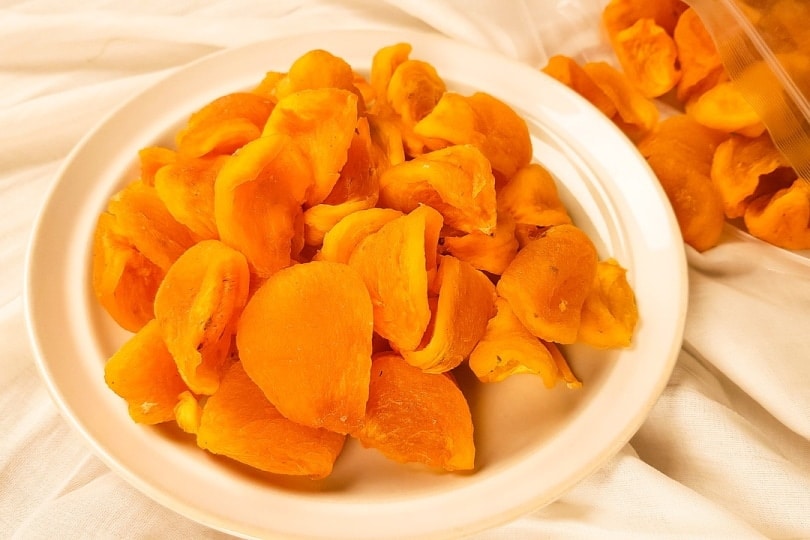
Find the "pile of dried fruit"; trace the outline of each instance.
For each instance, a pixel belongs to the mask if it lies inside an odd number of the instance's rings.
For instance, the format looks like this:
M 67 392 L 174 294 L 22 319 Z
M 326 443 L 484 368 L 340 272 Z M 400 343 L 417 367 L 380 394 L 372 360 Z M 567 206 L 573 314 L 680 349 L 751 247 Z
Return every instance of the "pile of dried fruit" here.
M 580 385 L 556 344 L 584 343 L 601 348 L 629 346 L 638 316 L 633 292 L 618 262 L 599 259 L 590 238 L 575 226 L 561 203 L 552 177 L 533 157 L 527 125 L 510 107 L 488 94 L 463 95 L 449 91 L 432 65 L 410 58 L 411 46 L 399 43 L 376 52 L 368 81 L 341 59 L 321 50 L 308 51 L 286 73 L 269 73 L 254 90 L 222 96 L 194 113 L 176 137 L 176 149 L 152 147 L 140 151 L 140 177 L 115 194 L 98 220 L 93 247 L 93 287 L 102 306 L 123 327 L 135 333 L 107 362 L 104 375 L 109 386 L 127 402 L 134 421 L 149 424 L 174 421 L 203 448 L 272 473 L 324 477 L 330 473 L 348 435 L 398 461 L 419 463 L 446 470 L 473 469 L 475 452 L 470 408 L 451 371 L 462 366 L 487 383 L 520 373 L 536 374 L 548 388 L 561 381 L 574 389 Z
M 635 142 L 657 176 L 673 207 L 685 241 L 700 252 L 718 244 L 726 220 L 734 220 L 754 236 L 786 249 L 810 249 L 810 182 L 800 179 L 774 145 L 758 116 L 729 79 L 713 41 L 695 12 L 680 0 L 612 0 L 603 11 L 603 25 L 622 70 L 601 62 L 579 64 L 571 58 L 560 56 L 551 58 L 544 71 L 575 90 L 603 112 Z M 786 0 L 766 16 L 790 19 L 806 11 L 798 0 Z M 656 99 L 680 109 L 680 113 L 660 121 Z M 764 16 L 754 5 L 742 4 L 753 19 Z M 756 78 L 756 69 L 746 74 Z

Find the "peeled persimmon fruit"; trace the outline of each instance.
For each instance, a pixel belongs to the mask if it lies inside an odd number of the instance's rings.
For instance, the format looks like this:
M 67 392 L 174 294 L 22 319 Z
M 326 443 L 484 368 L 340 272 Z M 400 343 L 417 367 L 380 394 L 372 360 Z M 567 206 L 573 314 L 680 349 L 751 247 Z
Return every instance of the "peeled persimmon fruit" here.
M 215 454 L 221 455 L 270 473 L 321 478 L 328 476 L 344 444 L 345 436 L 323 429 L 307 427 L 287 419 L 270 403 L 257 385 L 249 378 L 240 362 L 235 362 L 228 369 L 217 392 L 206 400 L 197 430 L 197 443 L 199 447 Z
M 392 460 L 404 463 L 421 463 L 429 467 L 452 471 L 473 469 L 475 454 L 471 414 L 465 397 L 452 378 L 447 374 L 426 373 L 404 361 L 399 355 L 392 353 L 383 353 L 375 356 L 372 362 L 368 404 L 362 428 L 352 433 L 365 447 L 374 448 Z
M 299 147 L 302 153 L 307 158 L 312 173 L 313 183 L 307 191 L 305 199 L 307 206 L 312 206 L 321 202 L 327 197 L 335 185 L 340 175 L 340 171 L 346 162 L 348 150 L 350 146 L 358 119 L 358 97 L 350 91 L 336 88 L 316 88 L 292 93 L 279 101 L 264 126 L 263 136 L 282 134 L 288 136 L 294 145 Z
M 438 298 L 427 330 L 419 347 L 415 350 L 400 350 L 401 355 L 408 363 L 429 373 L 441 373 L 455 368 L 467 357 L 484 334 L 488 320 L 495 314 L 495 287 L 485 275 L 470 265 L 452 256 L 441 256 L 437 276 L 438 288 Z
M 506 299 L 517 317 L 532 334 L 547 341 L 569 344 L 576 340 L 583 302 L 589 293 L 596 275 L 597 265 L 597 253 L 592 241 L 582 230 L 573 225 L 563 224 L 548 229 L 542 236 L 526 245 L 516 256 L 501 276 L 497 286 L 498 294 Z
M 159 197 L 155 188 L 137 180 L 129 184 L 110 199 L 107 211 L 115 217 L 116 227 L 120 234 L 141 253 L 165 272 L 181 254 L 196 241 L 192 232 L 173 217 Z
M 216 226 L 222 241 L 245 255 L 253 271 L 264 278 L 291 264 L 292 259 L 303 246 L 303 211 L 301 206 L 313 182 L 308 160 L 286 135 L 267 135 L 245 145 L 224 164 L 215 182 L 214 214 Z
M 181 154 L 176 160 L 159 169 L 155 174 L 154 183 L 158 195 L 174 218 L 189 229 L 199 239 L 218 239 L 214 213 L 214 184 L 219 172 L 228 159 L 227 155 L 210 158 L 190 158 Z
M 535 336 L 518 320 L 508 302 L 499 296 L 496 300 L 497 313 L 488 322 L 484 334 L 471 353 L 469 359 L 469 367 L 481 382 L 497 382 L 516 374 L 534 374 L 539 376 L 547 388 L 552 388 L 559 378 L 559 371 L 550 351 L 540 339 Z
M 223 373 L 228 366 L 230 349 L 237 319 L 246 302 L 250 280 L 249 270 L 245 256 L 217 240 L 205 240 L 195 245 L 184 253 L 168 271 L 155 296 L 155 315 L 167 347 L 174 358 L 181 375 L 190 389 L 197 394 L 209 395 L 216 391 Z
M 443 218 L 430 206 L 420 206 L 408 214 L 394 219 L 360 241 L 349 258 L 349 265 L 358 272 L 370 293 L 374 311 L 374 330 L 389 341 L 397 350 L 414 350 L 419 346 L 432 315 L 428 303 L 428 289 L 437 270 L 437 244 Z
M 456 145 L 431 152 L 389 168 L 381 175 L 379 205 L 408 213 L 422 204 L 430 206 L 440 212 L 447 225 L 464 232 L 480 231 L 489 234 L 494 230 L 497 220 L 495 182 L 489 161 L 474 145 Z
M 107 212 L 102 212 L 99 216 L 94 234 L 92 252 L 92 287 L 97 300 L 119 326 L 135 333 L 154 317 L 153 303 L 155 295 L 165 272 L 136 249 L 117 229 L 116 217 Z
M 191 115 L 187 124 L 176 136 L 178 152 L 194 157 L 209 155 L 229 154 L 250 141 L 260 137 L 264 125 L 273 108 L 273 102 L 267 98 L 258 94 L 245 92 L 236 92 L 219 97 Z
M 614 258 L 598 262 L 594 285 L 584 302 L 576 341 L 598 348 L 620 348 L 629 346 L 638 320 L 638 309 L 633 291 L 627 280 L 626 271 Z
M 135 422 L 146 424 L 157 424 L 175 419 L 174 409 L 178 402 L 180 394 L 188 389 L 179 373 L 172 356 L 164 344 L 161 332 L 157 322 L 153 319 L 145 325 L 125 343 L 106 363 L 104 369 L 106 383 L 116 394 L 127 401 L 129 414 Z
M 344 264 L 322 261 L 293 265 L 270 276 L 253 295 L 244 310 L 238 324 L 236 339 L 237 347 L 245 371 L 283 415 L 298 423 L 312 427 L 324 428 L 344 434 L 356 428 L 363 418 L 367 398 L 372 345 L 373 317 L 371 298 L 361 277 L 355 270 Z
M 461 260 L 469 263 L 477 269 L 496 275 L 500 275 L 516 255 L 519 247 L 519 243 L 515 235 L 516 226 L 513 219 L 507 213 L 499 213 L 496 228 L 492 234 L 487 234 L 477 231 L 457 236 L 443 236 L 441 250 Z
M 344 263 L 348 264 L 352 253 L 361 240 L 380 229 L 385 224 L 405 214 L 393 209 L 376 207 L 356 211 L 346 216 L 336 223 L 330 230 L 325 233 L 321 248 L 315 258 L 321 260 Z

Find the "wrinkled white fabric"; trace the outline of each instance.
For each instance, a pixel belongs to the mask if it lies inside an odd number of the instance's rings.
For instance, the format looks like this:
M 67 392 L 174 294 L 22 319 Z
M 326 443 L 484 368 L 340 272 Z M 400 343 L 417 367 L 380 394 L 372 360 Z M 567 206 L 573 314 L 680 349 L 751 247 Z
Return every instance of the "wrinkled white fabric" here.
M 604 0 L 387 0 L 275 0 L 190 0 L 171 2 L 7 0 L 0 3 L 0 341 L 0 538 L 77 538 L 227 538 L 225 534 L 208 529 L 159 506 L 109 471 L 59 415 L 36 371 L 24 324 L 22 297 L 24 258 L 36 213 L 63 159 L 80 138 L 114 106 L 150 85 L 168 71 L 215 51 L 281 35 L 344 28 L 408 28 L 436 31 L 478 47 L 495 50 L 540 68 L 551 54 L 564 53 L 586 61 L 610 57 L 597 23 Z M 807 259 L 755 241 L 729 228 L 721 246 L 702 254 L 689 250 L 690 301 L 683 348 L 671 380 L 646 422 L 620 453 L 554 503 L 516 521 L 476 535 L 480 540 L 695 538 L 810 538 L 810 350 L 805 341 L 810 322 L 810 266 Z

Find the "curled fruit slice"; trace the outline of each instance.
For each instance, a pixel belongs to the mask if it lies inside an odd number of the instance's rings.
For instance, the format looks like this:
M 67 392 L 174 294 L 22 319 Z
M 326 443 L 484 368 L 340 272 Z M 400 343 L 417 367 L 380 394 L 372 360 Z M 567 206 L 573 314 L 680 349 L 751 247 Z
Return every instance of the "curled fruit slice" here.
M 497 314 L 487 322 L 485 334 L 477 344 L 469 357 L 469 367 L 481 382 L 497 382 L 516 374 L 535 374 L 541 377 L 545 386 L 552 389 L 560 377 L 559 371 L 550 351 L 540 339 L 530 333 L 515 315 L 508 302 L 499 296 L 496 300 Z
M 588 236 L 574 225 L 558 225 L 547 230 L 544 235 L 526 245 L 518 254 L 502 275 L 497 286 L 498 294 L 506 299 L 517 317 L 532 334 L 545 340 L 561 343 L 573 343 L 576 339 L 583 304 L 592 286 L 596 274 L 597 256 L 595 248 Z
M 494 314 L 495 288 L 486 276 L 468 264 L 451 256 L 441 256 L 437 278 L 439 293 L 429 326 L 424 335 L 420 348 L 413 351 L 400 351 L 404 359 L 410 364 L 430 373 L 441 373 L 457 367 L 469 354 L 483 335 L 488 321 Z
M 397 350 L 413 350 L 418 348 L 430 320 L 431 312 L 428 303 L 428 287 L 435 276 L 437 265 L 437 244 L 443 218 L 429 206 L 420 206 L 409 214 L 394 219 L 361 241 L 350 256 L 349 265 L 359 273 L 369 291 L 374 308 L 374 330 L 389 341 Z
M 158 323 L 153 319 L 125 343 L 105 364 L 105 382 L 118 395 L 127 401 L 129 413 L 135 422 L 146 424 L 155 424 L 174 420 L 174 409 L 179 400 L 180 394 L 188 390 L 177 369 L 174 360 L 164 344 Z
M 571 219 L 559 197 L 555 181 L 547 169 L 538 164 L 534 163 L 522 168 L 503 186 L 498 189 L 497 198 L 498 212 L 509 214 L 515 223 L 543 227 L 571 223 Z
M 431 374 L 409 365 L 398 354 L 384 353 L 373 357 L 368 403 L 362 428 L 351 435 L 357 437 L 363 446 L 376 449 L 389 458 L 402 463 L 420 463 L 430 467 L 448 470 L 471 470 L 474 466 L 475 449 L 473 438 L 473 426 L 469 407 L 464 396 L 451 377 L 446 374 Z
M 680 79 L 681 74 L 677 65 L 677 51 L 675 43 L 670 35 L 651 18 L 643 18 L 612 36 L 612 45 L 625 73 L 635 87 L 639 89 L 644 96 L 652 98 L 661 96 L 674 88 Z
M 142 254 L 118 231 L 115 216 L 103 211 L 99 216 L 94 235 L 92 253 L 92 288 L 100 304 L 120 327 L 135 333 L 154 317 L 153 303 L 155 295 L 165 272 Z
M 447 236 L 443 237 L 442 249 L 448 253 L 480 270 L 497 275 L 502 273 L 515 256 L 520 246 L 515 235 L 515 224 L 511 216 L 505 213 L 500 213 L 495 231 L 490 235 L 477 231 L 459 236 Z
M 250 279 L 248 265 L 243 255 L 216 240 L 205 240 L 192 247 L 182 255 L 168 271 L 155 297 L 155 315 L 167 347 L 174 358 L 180 373 L 191 391 L 197 394 L 209 395 L 216 391 L 221 377 L 228 364 L 229 356 L 236 320 L 246 302 Z
M 307 159 L 285 135 L 267 135 L 247 144 L 224 164 L 215 182 L 215 221 L 222 241 L 243 253 L 256 273 L 263 278 L 292 263 L 291 259 L 303 247 L 303 212 L 301 205 L 311 184 L 311 170 Z
M 789 186 L 769 195 L 764 195 L 752 201 L 746 210 L 744 218 L 746 226 L 751 234 L 774 245 L 787 249 L 796 250 L 810 249 L 810 182 L 800 177 Z
M 634 294 L 626 278 L 626 271 L 613 259 L 598 262 L 594 285 L 584 302 L 577 337 L 577 341 L 599 348 L 629 347 L 638 319 L 638 312 Z
M 321 202 L 328 196 L 338 179 L 340 171 L 347 160 L 347 153 L 353 137 L 358 116 L 358 100 L 356 95 L 349 91 L 336 88 L 319 88 L 296 92 L 280 100 L 268 119 L 263 132 L 263 137 L 280 134 L 288 136 L 308 160 L 311 168 L 314 184 L 308 188 L 305 199 L 307 206 L 312 206 Z
M 269 277 L 254 294 L 246 306 L 239 322 L 236 340 L 240 358 L 246 372 L 284 416 L 301 424 L 317 428 L 321 427 L 344 434 L 357 427 L 362 419 L 368 395 L 369 370 L 371 361 L 373 321 L 371 298 L 357 271 L 344 264 L 322 261 L 313 261 L 286 268 Z
M 235 362 L 225 375 L 217 392 L 208 398 L 203 408 L 197 433 L 197 445 L 215 454 L 222 455 L 264 471 L 278 474 L 306 476 L 314 478 L 322 478 L 329 475 L 345 441 L 345 436 L 325 430 L 303 426 L 285 418 L 267 399 L 256 385 L 247 375 L 239 362 Z
M 343 218 L 330 229 L 324 236 L 322 247 L 316 256 L 316 260 L 321 260 L 344 263 L 348 264 L 352 253 L 356 247 L 364 238 L 377 231 L 384 225 L 394 219 L 404 215 L 401 211 L 385 208 L 369 208 L 351 213 Z
M 489 234 L 494 230 L 497 218 L 496 207 L 495 182 L 489 162 L 483 154 L 473 145 L 458 145 L 431 152 L 387 169 L 380 178 L 380 206 L 396 209 L 405 212 L 410 212 L 422 204 L 430 206 L 439 211 L 447 225 L 463 232 L 479 231 Z

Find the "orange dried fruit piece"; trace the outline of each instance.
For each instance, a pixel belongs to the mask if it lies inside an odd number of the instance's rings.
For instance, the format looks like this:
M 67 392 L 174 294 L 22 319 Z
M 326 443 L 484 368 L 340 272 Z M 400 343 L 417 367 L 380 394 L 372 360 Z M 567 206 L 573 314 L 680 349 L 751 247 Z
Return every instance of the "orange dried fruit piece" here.
M 594 285 L 584 302 L 576 341 L 598 348 L 617 348 L 630 346 L 638 318 L 638 312 L 634 292 L 626 277 L 626 271 L 614 258 L 598 262 Z
M 176 160 L 157 171 L 154 178 L 154 184 L 158 195 L 172 216 L 180 223 L 184 225 L 199 239 L 214 239 L 218 237 L 214 213 L 214 183 L 228 156 L 218 156 L 210 158 L 193 158 L 180 154 Z
M 735 218 L 743 216 L 750 201 L 761 196 L 789 186 L 797 176 L 773 143 L 769 135 L 765 134 L 757 138 L 751 138 L 738 135 L 732 135 L 717 146 L 712 162 L 711 177 L 721 196 L 726 217 Z
M 302 90 L 329 88 L 336 88 L 350 91 L 354 91 L 354 74 L 352 68 L 345 60 L 334 55 L 327 51 L 320 49 L 313 49 L 303 54 L 292 63 L 286 75 L 277 82 L 274 93 L 278 100 Z
M 712 160 L 716 147 L 727 135 L 702 126 L 685 114 L 670 117 L 660 123 L 655 132 L 639 143 L 638 148 L 647 160 L 662 186 L 673 209 L 684 241 L 698 251 L 704 251 L 718 244 L 725 220 L 722 200 L 710 177 Z
M 199 447 L 212 453 L 225 456 L 260 470 L 276 474 L 306 476 L 315 479 L 324 478 L 332 472 L 334 464 L 344 445 L 345 436 L 323 429 L 317 429 L 301 425 L 286 418 L 266 398 L 259 387 L 249 378 L 240 362 L 235 362 L 227 371 L 217 392 L 208 398 L 203 408 L 197 435 L 197 443 Z
M 516 223 L 543 227 L 571 223 L 571 219 L 559 196 L 556 184 L 550 172 L 540 164 L 532 163 L 522 168 L 504 185 L 499 187 L 497 194 L 497 200 L 498 212 L 508 214 Z
M 392 353 L 383 353 L 375 356 L 372 363 L 368 403 L 362 429 L 352 433 L 364 447 L 376 449 L 388 458 L 401 463 L 418 463 L 433 468 L 451 471 L 474 469 L 475 451 L 471 413 L 464 395 L 449 374 L 426 373 L 404 361 L 400 356 Z
M 747 207 L 744 217 L 745 224 L 748 230 L 753 236 L 779 247 L 791 250 L 803 250 L 810 249 L 810 182 L 802 178 L 798 178 L 788 187 L 781 189 L 774 193 L 754 199 Z
M 153 303 L 156 292 L 164 276 L 164 271 L 139 252 L 118 230 L 116 219 L 112 214 L 103 211 L 99 216 L 94 234 L 92 252 L 92 287 L 95 295 L 101 305 L 117 324 L 129 331 L 136 332 L 154 317 Z
M 116 394 L 126 400 L 130 416 L 135 422 L 145 424 L 157 424 L 175 419 L 174 408 L 178 401 L 181 393 L 188 390 L 176 367 L 174 360 L 165 345 L 157 322 L 153 319 L 145 325 L 123 345 L 106 363 L 104 369 L 105 382 Z
M 611 0 L 602 11 L 602 21 L 609 35 L 610 35 L 629 27 L 637 21 L 644 18 L 653 19 L 657 25 L 662 27 L 666 33 L 672 35 L 680 16 L 689 6 L 680 0 L 658 0 L 654 1 L 644 0 Z
M 159 197 L 155 188 L 138 180 L 129 184 L 109 200 L 108 212 L 114 216 L 117 230 L 141 253 L 165 272 L 181 254 L 196 241 L 189 229 L 175 220 Z
M 270 276 L 249 301 L 239 321 L 236 340 L 239 354 L 245 371 L 284 416 L 303 425 L 326 429 L 344 434 L 358 427 L 363 418 L 367 399 L 371 358 L 373 323 L 372 302 L 363 280 L 355 270 L 344 264 L 322 261 L 313 261 L 286 268 Z
M 447 141 L 442 146 L 451 145 L 471 144 L 477 147 L 490 162 L 492 170 L 505 179 L 510 178 L 516 171 L 530 162 L 532 155 L 532 145 L 527 125 L 524 119 L 507 104 L 484 92 L 477 92 L 467 97 L 451 92 L 445 92 L 434 108 L 414 126 L 414 132 L 423 138 Z
M 441 373 L 455 368 L 467 357 L 484 334 L 489 319 L 494 315 L 495 287 L 485 275 L 467 263 L 452 256 L 441 256 L 437 275 L 438 289 L 438 299 L 429 324 L 419 348 L 412 351 L 404 350 L 399 352 L 408 363 L 429 373 Z
M 428 153 L 385 170 L 380 178 L 380 190 L 379 205 L 408 213 L 422 204 L 430 206 L 441 213 L 447 225 L 463 232 L 480 231 L 488 235 L 495 229 L 497 217 L 496 208 L 495 181 L 489 162 L 483 154 L 473 145 L 457 145 Z
M 373 143 L 382 157 L 383 163 L 388 166 L 396 165 L 403 162 L 406 158 L 402 132 L 398 124 L 393 118 L 371 114 L 367 116 L 369 122 Z
M 348 264 L 351 255 L 359 242 L 369 235 L 379 230 L 382 226 L 396 218 L 404 215 L 401 211 L 385 208 L 368 208 L 370 209 L 359 210 L 344 217 L 325 234 L 321 248 L 316 256 L 316 260 L 323 260 Z
M 735 87 L 733 81 L 725 81 L 717 84 L 700 95 L 693 98 L 686 103 L 685 107 L 686 113 L 698 123 L 706 127 L 728 133 L 736 132 L 756 137 L 764 131 L 764 127 L 758 115 L 742 94 Z
M 178 132 L 175 141 L 179 152 L 194 157 L 199 157 L 212 154 L 229 154 L 245 144 L 261 135 L 262 129 L 273 108 L 273 102 L 265 97 L 254 93 L 244 92 L 237 92 L 222 96 L 212 101 L 190 116 L 187 126 Z
M 387 85 L 386 94 L 387 100 L 391 107 L 402 120 L 405 126 L 412 127 L 433 109 L 446 90 L 446 85 L 432 65 L 424 61 L 408 59 L 398 64 L 394 70 Z
M 555 55 L 550 58 L 542 71 L 572 89 L 587 100 L 609 118 L 613 117 L 617 111 L 613 101 L 591 78 L 573 58 L 563 55 Z
M 247 299 L 250 277 L 247 261 L 242 254 L 217 240 L 204 240 L 188 249 L 172 266 L 167 273 L 156 294 L 154 307 L 156 319 L 167 347 L 174 358 L 180 373 L 190 390 L 196 394 L 209 395 L 214 393 L 229 362 L 229 355 L 237 319 Z
M 140 180 L 145 184 L 153 187 L 155 175 L 160 168 L 171 163 L 176 159 L 177 153 L 173 150 L 159 146 L 149 146 L 139 150 Z
M 441 239 L 442 250 L 457 258 L 470 264 L 475 268 L 499 276 L 505 269 L 517 253 L 519 245 L 515 235 L 515 224 L 511 216 L 505 213 L 499 213 L 495 231 L 490 235 L 477 231 L 459 236 L 446 236 Z
M 305 202 L 308 207 L 322 202 L 329 195 L 338 180 L 340 171 L 347 160 L 347 153 L 353 137 L 358 118 L 358 100 L 356 95 L 346 90 L 335 88 L 319 88 L 296 92 L 282 99 L 277 103 L 264 128 L 263 135 L 283 134 L 289 136 L 309 159 L 314 183 L 306 194 Z
M 478 379 L 484 382 L 499 382 L 514 374 L 534 374 L 539 376 L 547 388 L 554 387 L 560 376 L 555 360 L 546 345 L 526 328 L 515 315 L 508 302 L 499 296 L 496 300 L 496 315 L 487 322 L 485 334 L 476 345 L 469 358 L 469 366 Z
M 588 236 L 574 225 L 564 224 L 549 228 L 544 234 L 521 249 L 502 275 L 497 285 L 498 294 L 507 300 L 516 316 L 532 334 L 544 340 L 567 344 L 576 340 L 583 303 L 590 292 L 596 275 L 597 261 L 596 249 Z
M 275 93 L 276 87 L 281 80 L 286 77 L 286 73 L 274 71 L 267 71 L 257 86 L 251 90 L 251 92 L 266 98 L 276 103 L 278 100 Z
M 374 308 L 374 330 L 389 341 L 397 350 L 414 350 L 419 346 L 431 317 L 431 312 L 428 302 L 428 291 L 437 271 L 437 243 L 442 224 L 441 215 L 429 206 L 420 206 L 408 214 L 391 220 L 375 232 L 368 235 L 357 244 L 349 259 L 349 265 L 359 273 L 368 289 Z
M 673 38 L 677 48 L 677 54 L 681 72 L 681 78 L 677 86 L 677 99 L 683 103 L 695 96 L 701 94 L 721 81 L 725 74 L 725 69 L 718 51 L 709 33 L 695 10 L 689 7 L 679 18 L 673 34 Z
M 375 109 L 379 110 L 381 105 L 387 105 L 387 94 L 388 88 L 391 78 L 397 67 L 408 59 L 413 47 L 407 43 L 398 43 L 392 45 L 380 48 L 373 56 L 370 74 L 370 83 L 376 97 Z
M 613 34 L 611 41 L 613 49 L 626 75 L 634 86 L 645 96 L 651 98 L 662 96 L 675 87 L 681 76 L 677 63 L 677 49 L 673 38 L 651 18 L 641 18 L 630 26 Z
M 181 392 L 178 396 L 177 403 L 173 409 L 175 421 L 180 429 L 189 434 L 195 434 L 198 432 L 202 415 L 202 408 L 196 396 L 188 390 Z
M 379 169 L 373 151 L 368 119 L 362 116 L 358 121 L 356 130 L 348 150 L 346 163 L 341 170 L 339 178 L 332 190 L 322 203 L 307 209 L 304 213 L 305 241 L 307 245 L 317 246 L 322 244 L 324 236 L 336 223 L 349 214 L 376 206 L 379 194 Z
M 611 119 L 632 141 L 637 141 L 651 131 L 659 120 L 659 112 L 654 102 L 642 94 L 630 81 L 624 74 L 605 62 L 591 62 L 583 65 L 583 69 L 599 88 L 610 98 L 616 109 L 616 113 Z
M 288 137 L 280 135 L 269 135 L 250 142 L 224 164 L 215 182 L 215 223 L 222 241 L 240 251 L 247 257 L 253 271 L 261 277 L 267 277 L 281 268 L 288 266 L 303 246 L 303 211 L 301 206 L 312 183 L 311 170 L 308 160 Z
M 573 372 L 568 362 L 556 344 L 552 342 L 546 342 L 541 340 L 551 354 L 559 372 L 560 378 L 566 385 L 570 389 L 578 389 L 582 387 L 582 383 Z

